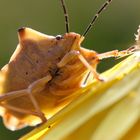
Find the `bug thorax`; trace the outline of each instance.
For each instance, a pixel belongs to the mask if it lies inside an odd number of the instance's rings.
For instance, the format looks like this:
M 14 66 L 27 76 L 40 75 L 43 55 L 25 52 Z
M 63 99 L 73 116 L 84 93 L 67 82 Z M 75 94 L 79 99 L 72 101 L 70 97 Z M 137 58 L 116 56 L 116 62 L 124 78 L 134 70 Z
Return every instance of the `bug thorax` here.
M 60 46 L 64 48 L 66 48 L 62 51 L 70 50 L 70 47 L 71 49 L 73 45 L 77 45 L 76 46 L 80 44 L 80 37 L 82 37 L 78 34 L 73 32 L 67 33 L 63 34 L 65 35 L 60 35 L 52 36 L 41 33 L 30 28 L 20 28 L 18 31 L 19 42 L 20 46 L 27 47 L 29 48 L 29 46 L 34 46 L 36 47 L 43 52 L 48 51 L 48 49 L 53 48 L 55 46 Z
M 68 33 L 66 33 L 63 35 L 52 36 L 44 34 L 29 28 L 27 28 L 23 27 L 25 28 L 20 28 L 18 31 L 19 45 L 14 53 L 11 58 L 10 61 L 14 60 L 14 59 L 19 55 L 17 54 L 24 50 L 27 50 L 23 52 L 25 53 L 28 49 L 32 55 L 33 52 L 31 51 L 35 50 L 33 51 L 37 50 L 36 53 L 39 52 L 43 53 L 47 55 L 48 52 L 56 52 L 58 54 L 64 54 L 71 49 L 73 45 L 77 45 L 78 42 L 76 41 L 75 43 L 75 40 L 79 40 L 80 36 L 81 35 L 72 32 Z

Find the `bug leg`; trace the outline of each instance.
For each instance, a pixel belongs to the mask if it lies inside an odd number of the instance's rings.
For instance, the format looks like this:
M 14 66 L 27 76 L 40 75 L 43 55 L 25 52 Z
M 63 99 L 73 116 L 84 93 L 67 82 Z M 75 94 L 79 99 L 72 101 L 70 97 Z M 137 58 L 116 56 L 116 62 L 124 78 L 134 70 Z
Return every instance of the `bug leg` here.
M 20 97 L 21 96 L 23 96 L 27 94 L 27 89 L 25 89 L 23 90 L 15 91 L 9 92 L 5 94 L 0 95 L 0 102 L 7 100 L 9 100 Z
M 104 79 L 100 77 L 100 76 L 94 67 L 92 67 L 86 59 L 85 57 L 84 59 L 84 57 L 80 52 L 75 50 L 72 50 L 68 53 L 67 53 L 57 65 L 59 68 L 63 67 L 64 66 L 73 59 L 74 56 L 77 56 L 79 59 L 84 65 L 86 67 L 93 73 L 95 79 L 99 80 L 100 81 L 104 81 Z
M 38 115 L 38 118 L 39 116 L 42 121 L 42 123 L 47 121 L 47 120 L 44 114 L 41 110 L 35 98 L 32 93 L 28 92 L 30 93 L 28 94 L 31 101 L 35 109 L 35 111 Z
M 29 94 L 28 94 L 33 104 L 35 109 L 42 121 L 42 122 L 46 122 L 47 120 L 44 114 L 41 110 L 33 94 L 35 92 L 39 92 L 44 89 L 45 86 L 47 82 L 51 80 L 52 79 L 51 75 L 46 75 L 48 76 L 44 77 L 43 78 L 38 80 L 34 82 L 29 86 L 27 90 Z
M 1 106 L 7 109 L 8 109 L 21 113 L 34 115 L 40 117 L 38 113 L 38 112 L 33 111 L 20 108 L 10 105 L 6 104 L 0 103 Z
M 133 53 L 137 50 L 138 50 L 137 46 L 133 46 L 125 50 L 119 51 L 120 50 L 115 50 L 103 53 L 99 54 L 98 55 L 99 59 L 101 60 L 106 58 L 115 57 L 119 58 L 127 56 Z
M 90 65 L 88 61 L 84 58 L 84 56 L 80 54 L 79 56 L 78 54 L 78 57 L 83 64 L 93 73 L 95 79 L 97 79 L 99 81 L 105 81 L 104 78 L 102 78 L 98 72 L 97 72 L 95 67 L 92 67 L 92 65 Z
M 15 111 L 22 113 L 34 115 L 39 117 L 40 119 L 41 117 L 42 122 L 45 122 L 46 120 L 46 118 L 45 118 L 43 113 L 38 112 L 36 109 L 36 111 L 26 110 L 28 109 L 23 109 L 13 106 L 7 104 L 3 104 L 3 101 L 6 101 L 14 99 L 25 95 L 29 95 L 29 93 L 27 89 L 22 90 L 9 92 L 0 96 L 0 103 L 1 101 L 0 105 L 4 107 L 12 110 Z M 35 97 L 30 97 L 31 101 L 33 102 L 34 99 L 31 99 Z M 37 106 L 37 103 L 36 104 Z
M 36 81 L 31 84 L 28 88 L 28 89 L 21 90 L 17 91 L 13 91 L 2 95 L 0 97 L 0 102 L 6 101 L 7 100 L 11 100 L 15 98 L 17 98 L 24 95 L 28 95 L 33 104 L 33 105 L 35 109 L 35 111 L 31 111 L 22 109 L 16 107 L 8 106 L 8 108 L 12 108 L 11 109 L 22 113 L 35 115 L 36 116 L 41 117 L 39 118 L 43 121 L 41 122 L 46 122 L 47 120 L 46 118 L 39 107 L 39 106 L 33 94 L 35 92 L 40 92 L 44 87 L 46 83 L 50 80 L 51 80 L 51 76 L 49 75 L 45 77 L 43 77 L 43 78 Z M 5 106 L 7 106 L 6 104 Z
M 52 77 L 49 73 L 48 75 L 38 80 L 37 80 L 30 85 L 29 84 L 28 90 L 30 93 L 39 92 L 45 88 L 45 86 L 48 82 L 49 81 L 53 78 Z
M 71 61 L 74 57 L 79 55 L 80 54 L 79 51 L 72 50 L 64 56 L 58 64 L 57 62 L 57 66 L 60 68 L 64 66 Z
M 20 97 L 21 96 L 27 95 L 27 89 L 23 89 L 23 90 L 14 91 L 8 92 L 4 94 L 0 95 L 0 102 L 7 100 L 9 100 Z M 50 74 L 49 76 L 47 76 L 43 78 L 36 81 L 28 87 L 28 91 L 30 92 L 34 91 L 38 91 L 42 89 L 43 89 L 44 86 L 51 78 Z M 42 88 L 40 87 L 43 86 Z M 41 81 L 43 82 L 40 82 Z M 34 89 L 36 90 L 33 90 Z

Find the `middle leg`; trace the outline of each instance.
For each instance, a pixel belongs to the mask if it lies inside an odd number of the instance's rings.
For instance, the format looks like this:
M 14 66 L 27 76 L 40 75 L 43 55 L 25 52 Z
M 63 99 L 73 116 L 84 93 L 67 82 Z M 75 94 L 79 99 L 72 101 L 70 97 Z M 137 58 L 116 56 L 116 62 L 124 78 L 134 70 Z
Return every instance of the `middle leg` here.
M 100 81 L 104 81 L 104 79 L 100 77 L 100 76 L 96 70 L 96 68 L 92 66 L 80 52 L 75 50 L 72 50 L 68 53 L 67 53 L 57 65 L 59 68 L 63 67 L 64 66 L 74 58 L 75 56 L 79 58 L 79 59 L 87 69 L 89 69 L 93 74 L 95 78 L 96 79 Z

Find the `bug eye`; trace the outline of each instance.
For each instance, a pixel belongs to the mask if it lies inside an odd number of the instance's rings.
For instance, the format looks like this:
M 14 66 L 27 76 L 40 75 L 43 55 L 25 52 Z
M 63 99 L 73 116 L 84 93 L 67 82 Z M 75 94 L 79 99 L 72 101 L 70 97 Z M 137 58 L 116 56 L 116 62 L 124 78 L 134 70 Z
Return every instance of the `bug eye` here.
M 63 39 L 63 36 L 62 35 L 58 35 L 57 34 L 56 39 L 59 40 Z

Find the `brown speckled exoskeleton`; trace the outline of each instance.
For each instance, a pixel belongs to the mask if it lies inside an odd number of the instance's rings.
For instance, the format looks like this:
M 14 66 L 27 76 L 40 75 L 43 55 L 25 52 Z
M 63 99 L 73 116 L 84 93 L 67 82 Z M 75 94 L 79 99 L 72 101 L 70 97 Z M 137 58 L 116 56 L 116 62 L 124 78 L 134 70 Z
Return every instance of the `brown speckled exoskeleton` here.
M 102 82 L 104 79 L 100 77 L 96 70 L 97 65 L 102 58 L 115 57 L 119 57 L 127 55 L 132 53 L 132 49 L 121 51 L 116 50 L 100 54 L 92 50 L 89 50 L 81 47 L 81 44 L 85 36 L 89 30 L 93 25 L 98 16 L 106 7 L 112 0 L 107 0 L 103 6 L 99 10 L 92 20 L 90 24 L 87 28 L 83 35 L 78 34 L 73 32 L 69 32 L 69 26 L 68 17 L 65 4 L 63 0 L 61 0 L 62 6 L 64 11 L 66 24 L 66 31 L 68 32 L 63 35 L 53 36 L 46 35 L 29 28 L 22 28 L 18 30 L 19 43 L 16 49 L 9 62 L 1 69 L 0 74 L 0 112 L 4 122 L 7 128 L 14 130 L 20 129 L 28 125 L 35 125 L 39 123 L 44 122 L 60 109 L 58 101 L 70 95 L 82 87 L 83 79 L 87 76 L 89 72 L 93 74 L 94 78 Z

